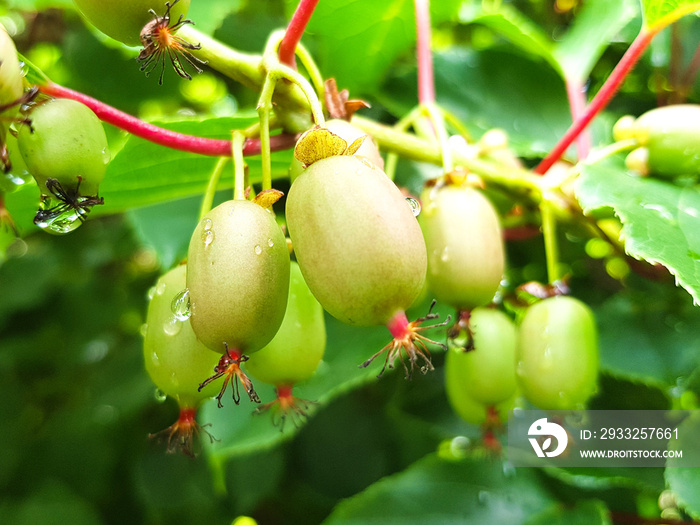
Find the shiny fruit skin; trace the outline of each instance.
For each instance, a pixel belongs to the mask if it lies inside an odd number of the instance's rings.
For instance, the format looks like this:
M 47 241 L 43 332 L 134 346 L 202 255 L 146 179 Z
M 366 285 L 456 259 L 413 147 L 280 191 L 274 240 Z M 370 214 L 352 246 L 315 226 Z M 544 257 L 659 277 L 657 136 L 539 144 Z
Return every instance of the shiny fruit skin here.
M 596 391 L 599 359 L 598 351 L 597 330 L 594 315 L 588 306 L 573 297 L 557 296 L 545 299 L 529 307 L 520 324 L 519 333 L 517 376 L 521 392 L 532 403 L 543 410 L 568 410 L 581 408 Z
M 0 105 L 8 104 L 19 98 L 23 93 L 23 86 L 21 72 L 16 48 L 12 39 L 2 25 L 0 25 Z M 16 111 L 19 107 L 14 107 L 10 111 Z M 8 115 L 7 110 L 3 114 Z
M 337 319 L 352 325 L 384 325 L 397 313 L 408 308 L 420 293 L 424 282 L 427 262 L 424 242 L 417 222 L 403 195 L 384 172 L 364 159 L 354 156 L 333 156 L 314 163 L 294 182 L 289 192 L 286 205 L 287 224 L 298 262 L 309 288 L 325 309 Z
M 208 347 L 221 353 L 226 352 L 226 347 L 246 353 L 257 351 L 272 340 L 284 317 L 289 287 L 289 254 L 284 236 L 272 212 L 250 201 L 236 200 L 222 203 L 205 215 L 194 230 L 189 246 L 187 281 L 190 296 L 192 326 L 199 339 Z
M 210 375 L 221 356 L 198 341 L 188 320 L 178 320 L 173 313 L 171 305 L 176 295 L 185 289 L 186 266 L 180 265 L 160 277 L 152 290 L 153 295 L 148 307 L 143 349 L 146 370 L 157 387 L 164 393 L 177 399 L 181 406 L 196 407 L 201 400 L 214 396 L 218 390 L 216 385 L 210 385 L 199 392 L 198 388 L 203 379 Z
M 481 192 L 470 187 L 448 185 L 425 189 L 421 197 L 422 209 L 419 220 L 425 239 L 428 256 L 428 286 L 438 300 L 461 310 L 469 310 L 491 302 L 499 286 L 504 271 L 505 259 L 502 232 L 498 216 L 493 206 Z
M 516 372 L 517 330 L 515 325 L 507 315 L 497 310 L 485 308 L 477 308 L 471 312 L 470 325 L 474 335 L 474 349 L 465 352 L 463 348 L 450 348 L 450 366 L 458 368 L 464 390 L 473 400 L 488 406 L 501 403 L 513 397 L 517 391 Z
M 76 4 L 87 20 L 105 34 L 130 46 L 141 46 L 140 35 L 141 31 L 146 24 L 154 19 L 154 15 L 148 11 L 152 9 L 158 16 L 163 16 L 166 7 L 164 0 L 108 0 L 104 1 L 94 0 L 75 0 Z M 190 0 L 180 0 L 171 8 L 170 15 L 171 21 L 177 21 L 180 15 L 186 15 L 190 4 Z
M 477 400 L 473 396 L 468 384 L 464 380 L 460 353 L 464 353 L 459 349 L 448 349 L 445 364 L 445 392 L 450 405 L 456 414 L 464 420 L 472 424 L 479 425 L 485 422 L 487 418 L 489 406 Z M 506 422 L 510 411 L 515 407 L 517 397 L 515 393 L 510 398 L 493 406 L 497 411 L 502 422 Z
M 251 355 L 245 366 L 247 371 L 257 379 L 269 384 L 290 386 L 310 378 L 322 360 L 326 344 L 326 335 L 323 309 L 309 289 L 304 280 L 297 262 L 292 262 L 290 269 L 290 290 L 285 315 L 279 330 L 270 343 L 260 350 Z
M 46 184 L 47 179 L 52 178 L 58 180 L 66 192 L 74 190 L 80 185 L 80 194 L 93 196 L 98 194 L 98 186 L 104 177 L 110 157 L 106 136 L 101 123 L 94 113 L 86 106 L 79 102 L 68 99 L 53 99 L 35 107 L 30 113 L 31 125 L 23 124 L 19 127 L 17 140 L 19 149 L 29 171 L 34 176 L 42 193 L 49 194 Z
M 648 150 L 648 168 L 650 173 L 656 175 L 664 177 L 673 177 L 681 175 L 695 175 L 700 174 L 700 105 L 683 104 L 662 107 L 654 109 L 644 114 L 637 119 L 634 125 L 634 136 L 642 146 Z

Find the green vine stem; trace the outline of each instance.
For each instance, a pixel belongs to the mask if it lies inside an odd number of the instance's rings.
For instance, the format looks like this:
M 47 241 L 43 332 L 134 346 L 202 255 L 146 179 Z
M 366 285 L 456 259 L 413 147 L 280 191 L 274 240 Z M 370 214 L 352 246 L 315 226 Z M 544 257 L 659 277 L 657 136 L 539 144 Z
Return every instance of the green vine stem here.
M 245 200 L 246 167 L 243 155 L 243 148 L 246 138 L 244 134 L 238 130 L 234 130 L 232 136 L 232 156 L 234 164 L 234 200 Z
M 230 159 L 229 157 L 221 157 L 217 162 L 208 182 L 202 201 L 199 214 L 199 222 L 212 208 L 214 196 L 222 174 Z
M 558 258 L 558 246 L 556 228 L 556 219 L 552 201 L 548 197 L 546 193 L 540 204 L 540 209 L 542 224 L 542 229 L 545 247 L 546 264 L 549 284 L 554 283 L 560 280 Z
M 437 137 L 443 169 L 445 173 L 449 173 L 453 171 L 454 167 L 452 156 L 452 152 L 448 140 L 448 134 L 445 125 L 444 115 L 440 108 L 434 103 L 427 103 L 423 106 L 432 124 L 433 129 Z
M 352 122 L 374 138 L 382 149 L 388 152 L 392 152 L 408 159 L 442 165 L 442 158 L 439 144 L 435 141 L 430 141 L 419 138 L 412 134 L 376 122 L 370 119 L 355 115 Z M 541 178 L 526 170 L 503 169 L 486 161 L 474 158 L 470 158 L 456 150 L 452 150 L 454 165 L 462 166 L 482 177 L 485 181 L 505 188 L 510 192 L 525 198 L 534 204 L 538 204 L 541 199 Z

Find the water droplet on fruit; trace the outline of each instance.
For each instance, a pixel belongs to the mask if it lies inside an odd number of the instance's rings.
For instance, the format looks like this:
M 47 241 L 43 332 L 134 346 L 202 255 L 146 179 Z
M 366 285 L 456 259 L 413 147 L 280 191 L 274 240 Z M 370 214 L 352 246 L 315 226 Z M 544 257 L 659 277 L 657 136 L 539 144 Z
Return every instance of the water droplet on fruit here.
M 449 252 L 449 247 L 447 246 L 445 246 L 441 253 L 440 260 L 443 262 L 448 262 L 450 257 Z
M 262 248 L 258 245 L 256 245 L 254 249 L 254 251 L 256 255 L 260 255 L 262 252 Z
M 173 299 L 171 303 L 171 310 L 178 321 L 185 321 L 191 317 L 191 310 L 189 294 L 189 289 L 185 289 L 178 293 Z
M 374 169 L 375 167 L 368 159 L 363 157 L 361 160 L 364 165 L 371 169 Z
M 165 322 L 163 326 L 163 330 L 166 335 L 173 336 L 177 335 L 181 331 L 182 323 L 174 315 Z
M 203 230 L 211 230 L 213 225 L 212 219 L 206 218 L 202 220 L 202 226 Z
M 156 289 L 155 285 L 150 288 L 149 289 L 147 293 L 147 297 L 149 301 L 152 300 L 155 295 L 156 291 Z
M 551 370 L 554 366 L 554 362 L 551 348 L 549 346 L 544 349 L 540 363 L 540 372 L 547 372 Z
M 141 336 L 145 338 L 148 332 L 148 325 L 147 323 L 143 323 L 140 327 L 140 332 Z
M 214 240 L 214 232 L 211 230 L 204 230 L 202 233 L 202 238 L 205 248 L 209 247 L 213 242 Z
M 158 354 L 154 351 L 153 351 L 151 355 L 151 361 L 154 366 L 159 366 L 161 365 Z
M 643 203 L 641 204 L 644 209 L 652 211 L 656 213 L 662 218 L 672 224 L 676 223 L 673 213 L 664 206 L 659 204 L 652 203 L 648 204 Z
M 156 387 L 154 394 L 156 401 L 160 402 L 160 403 L 164 402 L 167 398 L 167 394 L 164 393 L 161 389 L 157 388 Z
M 179 386 L 179 380 L 175 372 L 172 372 L 170 377 L 171 381 L 171 384 L 173 388 L 178 388 Z
M 50 233 L 62 235 L 73 231 L 79 227 L 85 220 L 92 206 L 91 204 L 84 204 L 91 198 L 85 197 L 77 197 L 73 200 L 62 200 L 42 195 L 39 207 L 33 221 L 35 225 L 41 229 Z
M 406 201 L 410 208 L 414 216 L 415 217 L 419 215 L 421 211 L 421 206 L 418 200 L 411 197 L 406 197 Z
M 522 377 L 526 375 L 527 374 L 526 370 L 526 366 L 524 361 L 521 360 L 517 362 L 516 371 L 517 375 Z
M 164 282 L 159 282 L 156 286 L 156 295 L 160 296 L 165 292 L 166 288 L 166 283 Z
M 268 245 L 271 249 L 274 245 L 274 242 L 272 238 L 269 238 L 267 242 Z

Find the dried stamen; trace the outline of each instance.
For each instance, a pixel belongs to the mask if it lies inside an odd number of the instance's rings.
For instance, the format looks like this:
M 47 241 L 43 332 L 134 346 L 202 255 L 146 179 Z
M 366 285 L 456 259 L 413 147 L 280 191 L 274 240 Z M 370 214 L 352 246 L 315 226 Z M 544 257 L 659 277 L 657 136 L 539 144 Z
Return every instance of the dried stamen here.
M 140 37 L 143 47 L 136 60 L 142 62 L 140 70 L 145 72 L 147 77 L 156 67 L 160 66 L 161 70 L 159 78 L 159 85 L 163 83 L 166 55 L 170 60 L 172 65 L 179 77 L 191 80 L 191 76 L 184 68 L 180 58 L 184 58 L 199 74 L 203 71 L 198 64 L 207 64 L 189 52 L 201 49 L 201 45 L 188 42 L 175 34 L 183 25 L 195 23 L 188 19 L 184 19 L 182 14 L 175 23 L 171 24 L 170 9 L 180 0 L 175 0 L 171 3 L 165 2 L 166 9 L 163 16 L 158 16 L 153 9 L 149 11 L 155 18 L 145 26 L 141 32 Z
M 200 431 L 209 437 L 211 443 L 218 440 L 210 433 L 206 429 L 210 424 L 200 426 L 195 419 L 196 409 L 192 408 L 181 408 L 180 415 L 177 421 L 169 427 L 161 431 L 154 434 L 149 434 L 149 439 L 167 439 L 167 445 L 166 452 L 172 454 L 179 451 L 191 457 L 196 457 L 195 446 L 200 438 Z
M 277 397 L 274 401 L 264 404 L 255 410 L 253 414 L 259 414 L 270 411 L 272 418 L 272 424 L 280 428 L 280 432 L 284 431 L 284 426 L 287 419 L 291 420 L 295 427 L 299 427 L 308 417 L 307 411 L 310 406 L 318 404 L 316 402 L 294 397 L 292 394 L 292 386 L 279 385 L 276 390 Z
M 261 403 L 260 399 L 247 375 L 240 369 L 240 363 L 244 362 L 248 360 L 248 356 L 243 355 L 238 351 L 234 349 L 229 350 L 228 346 L 225 342 L 225 352 L 214 369 L 214 374 L 200 384 L 198 390 L 200 391 L 209 384 L 221 377 L 224 376 L 224 381 L 221 389 L 219 393 L 216 397 L 219 409 L 223 407 L 221 400 L 229 383 L 232 382 L 232 398 L 236 404 L 240 404 L 240 397 L 238 381 L 242 383 L 251 401 Z
M 390 330 L 395 336 L 392 341 L 358 367 L 362 368 L 367 367 L 374 359 L 386 351 L 386 358 L 382 369 L 377 377 L 381 377 L 387 368 L 393 368 L 395 362 L 398 357 L 404 367 L 406 379 L 411 379 L 414 370 L 418 366 L 418 360 L 422 359 L 424 364 L 419 369 L 424 374 L 434 369 L 430 357 L 430 352 L 426 343 L 433 344 L 447 350 L 447 346 L 424 336 L 420 332 L 434 328 L 446 326 L 450 321 L 450 316 L 442 323 L 425 326 L 421 326 L 423 322 L 439 318 L 439 314 L 431 313 L 436 301 L 433 301 L 427 315 L 411 322 L 407 321 L 405 313 L 400 311 L 392 320 L 389 325 Z M 402 355 L 402 351 L 406 353 L 410 366 L 406 365 Z

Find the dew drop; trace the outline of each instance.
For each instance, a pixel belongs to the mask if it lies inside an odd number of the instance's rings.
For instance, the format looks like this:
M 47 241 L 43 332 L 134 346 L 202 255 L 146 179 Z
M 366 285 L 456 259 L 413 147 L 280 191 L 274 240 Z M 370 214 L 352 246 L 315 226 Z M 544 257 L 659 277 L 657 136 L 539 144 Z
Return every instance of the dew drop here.
M 213 242 L 214 240 L 214 234 L 213 230 L 203 230 L 202 235 L 201 233 L 202 238 L 205 248 L 209 247 Z
M 159 366 L 161 365 L 158 354 L 154 351 L 151 355 L 151 361 L 154 366 Z
M 267 242 L 268 245 L 271 249 L 274 245 L 274 242 L 272 238 L 269 238 Z
M 72 232 L 80 226 L 86 219 L 92 207 L 98 203 L 96 197 L 88 197 L 78 196 L 74 193 L 66 193 L 67 198 L 61 199 L 42 195 L 39 207 L 33 220 L 34 224 L 41 229 L 50 233 L 62 235 Z
M 375 167 L 368 159 L 363 157 L 361 160 L 363 164 L 367 167 L 371 169 L 374 169 Z
M 159 282 L 156 286 L 155 293 L 156 291 L 156 295 L 161 296 L 165 292 L 166 288 L 166 283 L 164 282 Z
M 479 491 L 477 496 L 478 502 L 479 504 L 484 505 L 488 505 L 491 499 L 491 495 L 488 491 L 482 490 L 480 491 Z
M 415 217 L 416 217 L 420 214 L 421 210 L 421 206 L 419 201 L 418 200 L 411 197 L 406 197 L 405 199 L 411 210 L 414 216 Z
M 526 366 L 524 361 L 521 360 L 517 362 L 516 371 L 517 375 L 522 377 L 527 375 L 527 373 Z
M 673 213 L 664 206 L 663 205 L 651 203 L 651 204 L 642 203 L 643 208 L 654 212 L 658 214 L 661 218 L 675 225 L 676 221 L 673 214 Z
M 544 350 L 540 364 L 540 371 L 544 373 L 548 372 L 552 369 L 554 365 L 554 361 L 552 353 L 551 347 L 547 346 Z
M 254 251 L 256 255 L 260 255 L 262 253 L 262 249 L 261 246 L 257 245 L 256 245 L 254 249 Z
M 203 230 L 211 230 L 213 225 L 212 219 L 206 218 L 202 220 L 202 226 Z
M 156 291 L 156 288 L 157 287 L 153 286 L 148 290 L 147 295 L 148 300 L 152 300 L 155 295 Z
M 175 372 L 172 372 L 170 376 L 172 388 L 178 388 L 180 384 L 179 381 L 179 380 Z
M 440 260 L 443 262 L 448 262 L 450 258 L 449 250 L 449 246 L 445 246 L 441 253 Z
M 161 389 L 157 388 L 156 387 L 154 394 L 156 400 L 160 403 L 164 402 L 167 398 L 167 394 L 164 393 Z
M 171 316 L 163 325 L 163 330 L 166 335 L 173 336 L 177 335 L 180 331 L 182 326 L 182 322 L 178 320 L 175 316 Z
M 139 331 L 141 335 L 141 336 L 145 338 L 148 332 L 148 325 L 147 323 L 143 323 L 140 327 Z
M 171 310 L 177 320 L 181 321 L 185 321 L 191 317 L 191 311 L 189 293 L 189 289 L 184 289 L 174 297 L 171 303 Z

